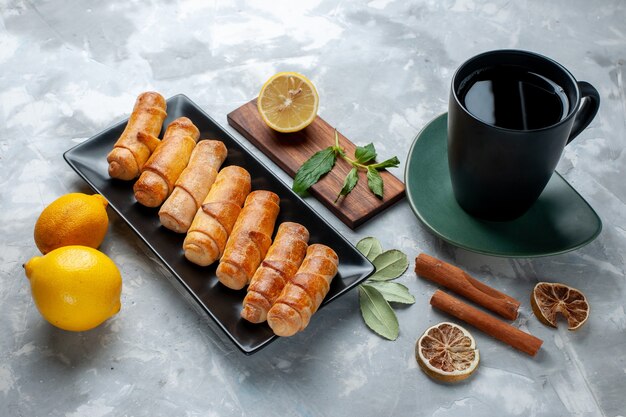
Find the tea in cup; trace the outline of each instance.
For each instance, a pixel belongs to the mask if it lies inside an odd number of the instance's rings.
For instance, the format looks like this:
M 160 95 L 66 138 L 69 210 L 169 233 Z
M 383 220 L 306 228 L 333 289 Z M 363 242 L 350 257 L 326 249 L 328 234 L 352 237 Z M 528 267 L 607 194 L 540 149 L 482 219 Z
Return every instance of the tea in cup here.
M 458 203 L 466 212 L 481 219 L 499 221 L 512 220 L 524 214 L 538 198 L 552 176 L 565 146 L 587 127 L 598 111 L 600 99 L 598 92 L 590 83 L 576 80 L 569 71 L 557 62 L 535 53 L 517 50 L 497 50 L 478 55 L 463 63 L 453 76 L 449 104 L 448 127 L 448 160 L 453 192 Z

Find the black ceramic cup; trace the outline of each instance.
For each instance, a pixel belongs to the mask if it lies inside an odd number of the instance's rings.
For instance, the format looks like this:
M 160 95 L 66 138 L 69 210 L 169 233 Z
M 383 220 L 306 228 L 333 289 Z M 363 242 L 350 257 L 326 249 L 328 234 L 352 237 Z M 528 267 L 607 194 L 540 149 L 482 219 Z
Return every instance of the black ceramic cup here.
M 535 53 L 517 50 L 496 50 L 477 55 L 460 66 L 453 76 L 449 104 L 448 127 L 448 161 L 454 196 L 461 207 L 471 215 L 486 220 L 503 221 L 515 219 L 527 211 L 538 198 L 553 174 L 565 146 L 586 128 L 598 111 L 600 98 L 596 89 L 587 82 L 577 81 L 568 70 L 553 60 Z M 499 87 L 497 79 L 504 74 L 506 87 Z M 518 84 L 509 82 L 517 76 L 523 80 Z M 559 108 L 553 103 L 563 103 L 562 114 L 558 114 Z M 530 87 L 524 84 L 526 79 L 530 79 Z M 521 123 L 508 122 L 511 117 Z M 497 114 L 501 109 L 505 112 L 504 116 Z M 515 114 L 519 107 L 521 114 Z M 533 119 L 526 123 L 526 117 Z

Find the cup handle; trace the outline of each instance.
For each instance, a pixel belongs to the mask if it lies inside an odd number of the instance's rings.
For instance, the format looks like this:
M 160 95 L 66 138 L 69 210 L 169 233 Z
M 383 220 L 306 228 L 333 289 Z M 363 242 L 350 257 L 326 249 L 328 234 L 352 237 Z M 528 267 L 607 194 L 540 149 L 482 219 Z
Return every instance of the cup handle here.
M 580 81 L 577 83 L 580 91 L 582 103 L 577 112 L 574 123 L 567 142 L 567 145 L 588 126 L 595 116 L 599 108 L 600 100 L 600 96 L 597 90 L 590 84 L 584 81 Z

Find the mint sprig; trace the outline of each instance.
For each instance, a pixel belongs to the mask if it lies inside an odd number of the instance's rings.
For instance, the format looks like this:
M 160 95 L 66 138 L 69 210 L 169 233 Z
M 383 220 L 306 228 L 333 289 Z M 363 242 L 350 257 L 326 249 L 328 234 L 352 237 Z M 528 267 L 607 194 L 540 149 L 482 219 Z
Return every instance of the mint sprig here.
M 373 144 L 371 143 L 363 147 L 357 147 L 355 150 L 355 155 L 356 161 L 362 164 L 369 162 L 374 159 L 377 155 Z
M 355 167 L 353 167 L 346 177 L 342 188 L 340 192 L 336 198 L 334 202 L 335 204 L 339 199 L 340 197 L 349 194 L 356 185 L 358 181 L 358 169 Z
M 295 176 L 292 189 L 298 194 L 302 194 L 307 191 L 310 186 L 317 182 L 322 176 L 331 171 L 336 161 L 336 154 L 333 146 L 317 152 L 299 168 Z
M 406 254 L 398 250 L 394 249 L 383 251 L 379 241 L 373 237 L 368 237 L 359 241 L 355 247 L 374 264 L 376 270 L 365 283 L 359 286 L 359 299 L 361 314 L 367 326 L 382 337 L 391 340 L 397 339 L 399 332 L 399 324 L 391 303 L 411 304 L 415 303 L 415 299 L 409 292 L 406 286 L 391 281 L 401 276 L 408 269 L 408 260 Z
M 367 167 L 367 175 L 368 185 L 370 189 L 377 197 L 382 198 L 383 196 L 383 188 L 384 186 L 382 178 L 379 172 L 375 168 Z
M 352 168 L 347 174 L 342 188 L 335 199 L 335 204 L 343 196 L 347 196 L 357 185 L 359 178 L 358 171 L 365 170 L 369 188 L 378 198 L 383 199 L 384 189 L 384 183 L 379 171 L 384 169 L 398 166 L 400 162 L 396 156 L 379 163 L 372 163 L 378 155 L 372 143 L 356 147 L 354 159 L 349 157 L 339 143 L 338 133 L 335 129 L 335 144 L 316 153 L 301 166 L 296 173 L 292 188 L 297 193 L 302 195 L 323 176 L 332 170 L 338 157 L 340 157 L 351 164 Z

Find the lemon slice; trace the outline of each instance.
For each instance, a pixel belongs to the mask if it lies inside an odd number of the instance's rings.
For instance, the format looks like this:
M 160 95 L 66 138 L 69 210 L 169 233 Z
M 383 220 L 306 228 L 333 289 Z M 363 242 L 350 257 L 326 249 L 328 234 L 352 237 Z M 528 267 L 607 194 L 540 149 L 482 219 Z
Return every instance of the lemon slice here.
M 581 291 L 563 284 L 543 282 L 539 282 L 535 287 L 531 296 L 531 303 L 532 309 L 537 318 L 544 324 L 553 327 L 557 327 L 557 313 L 561 314 L 566 318 L 568 325 L 568 329 L 573 331 L 578 329 L 587 321 L 590 311 L 590 307 L 585 296 Z
M 453 323 L 445 322 L 429 327 L 416 343 L 416 358 L 423 371 L 432 378 L 447 382 L 457 382 L 468 378 L 475 370 L 480 362 L 479 353 L 472 335 L 464 328 Z
M 316 117 L 319 103 L 319 96 L 312 82 L 303 75 L 293 72 L 280 72 L 271 77 L 262 87 L 257 102 L 257 106 L 262 118 L 267 125 L 278 132 L 289 133 L 301 130 L 308 126 Z

